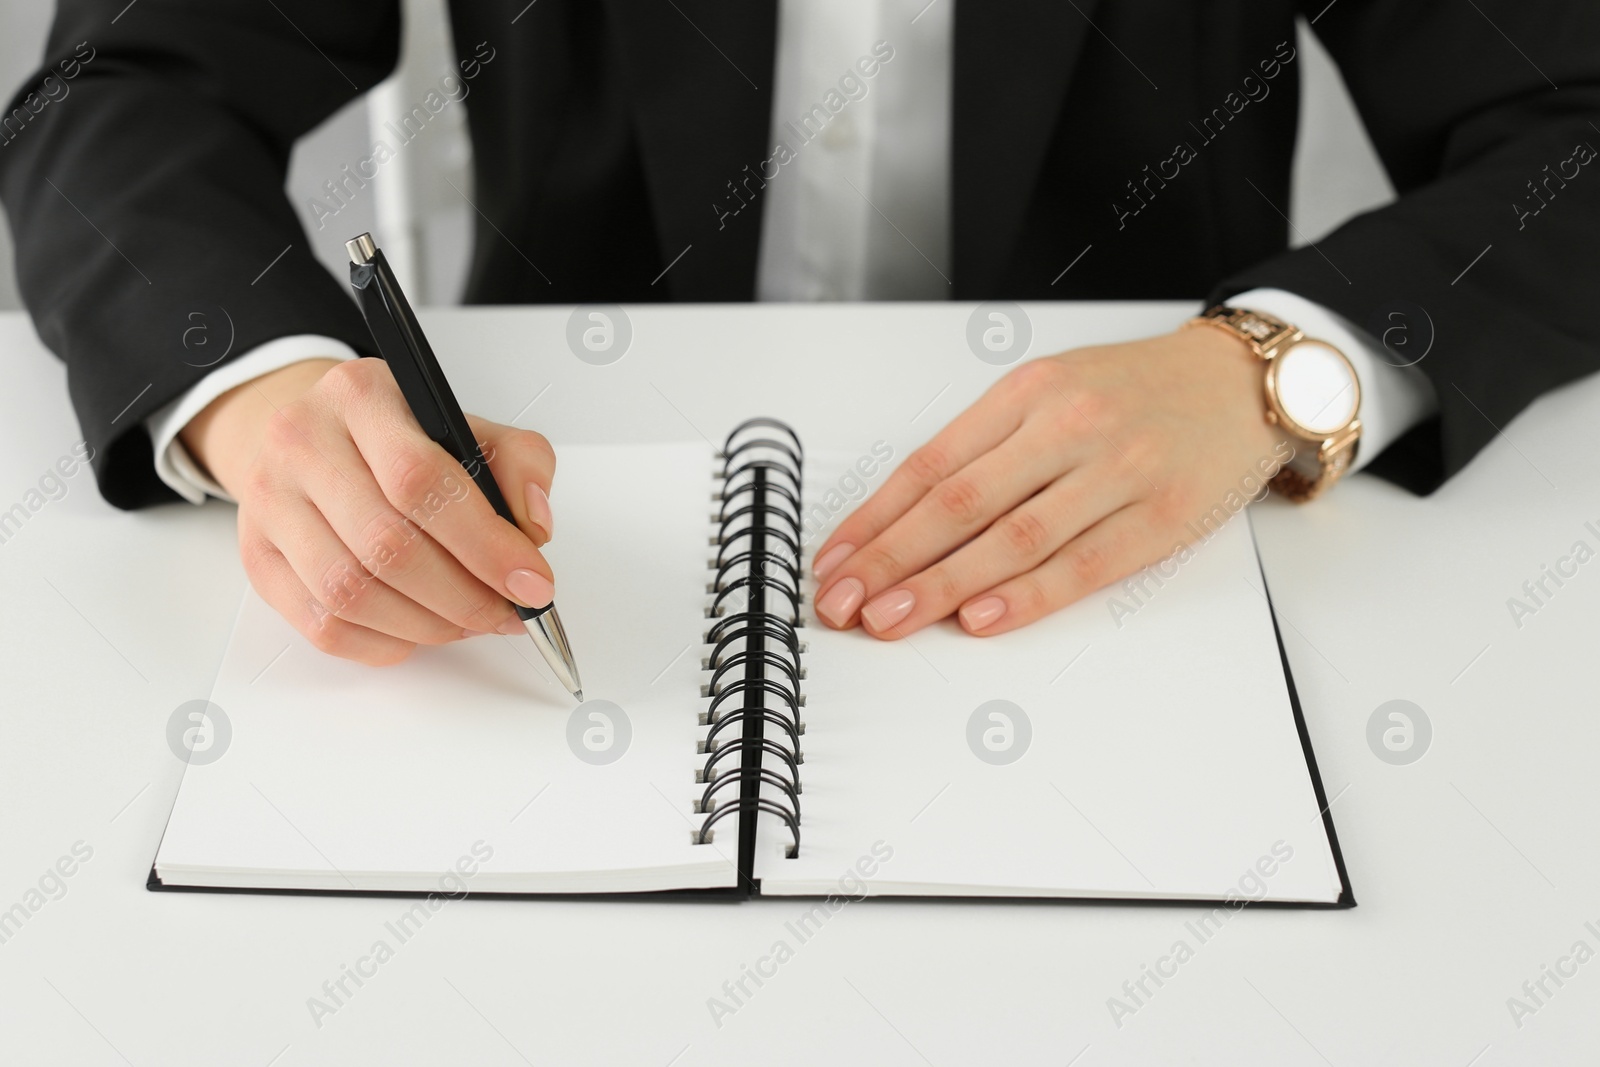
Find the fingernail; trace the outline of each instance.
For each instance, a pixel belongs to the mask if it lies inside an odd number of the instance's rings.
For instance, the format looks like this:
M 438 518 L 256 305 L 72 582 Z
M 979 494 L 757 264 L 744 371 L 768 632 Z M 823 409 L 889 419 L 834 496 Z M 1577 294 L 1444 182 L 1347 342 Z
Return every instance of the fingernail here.
M 963 607 L 958 614 L 968 630 L 975 631 L 982 630 L 999 620 L 1007 610 L 1006 602 L 998 596 L 989 596 Z
M 832 587 L 824 597 L 816 603 L 816 610 L 820 616 L 837 626 L 845 626 L 865 598 L 864 586 L 858 579 L 851 577 L 843 579 Z
M 489 631 L 485 631 L 468 628 L 463 628 L 460 636 L 465 639 L 489 635 Z
M 526 486 L 526 504 L 530 521 L 542 529 L 547 540 L 553 537 L 553 517 L 548 496 L 542 487 L 531 481 Z
M 863 620 L 875 631 L 887 630 L 897 625 L 910 614 L 915 605 L 915 596 L 910 590 L 898 589 L 883 594 L 875 598 L 862 609 Z
M 525 633 L 525 627 L 521 619 L 513 615 L 497 626 L 497 631 L 501 634 L 509 636 L 515 636 Z
M 519 569 L 511 572 L 506 578 L 506 587 L 514 601 L 526 607 L 533 608 L 543 607 L 553 601 L 553 585 L 550 580 L 529 569 Z
M 856 550 L 852 544 L 840 544 L 834 546 L 813 561 L 813 574 L 819 581 L 825 579 L 826 575 L 834 569 Z

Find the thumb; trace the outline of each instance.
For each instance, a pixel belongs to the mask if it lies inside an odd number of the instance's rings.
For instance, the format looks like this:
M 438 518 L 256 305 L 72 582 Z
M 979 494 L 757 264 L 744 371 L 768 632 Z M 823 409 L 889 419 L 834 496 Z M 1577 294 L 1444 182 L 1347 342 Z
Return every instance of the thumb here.
M 553 536 L 553 518 L 548 497 L 557 463 L 554 451 L 545 437 L 539 433 L 489 421 L 473 415 L 467 415 L 469 425 L 493 476 L 515 517 L 516 525 L 540 548 Z

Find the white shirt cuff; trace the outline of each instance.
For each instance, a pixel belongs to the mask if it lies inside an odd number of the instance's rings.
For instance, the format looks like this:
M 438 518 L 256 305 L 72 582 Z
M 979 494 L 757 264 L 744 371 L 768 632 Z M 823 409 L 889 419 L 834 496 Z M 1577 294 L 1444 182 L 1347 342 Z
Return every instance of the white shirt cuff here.
M 1354 367 L 1361 392 L 1359 418 L 1362 424 L 1361 438 L 1351 470 L 1359 470 L 1412 427 L 1432 415 L 1437 409 L 1437 396 L 1430 380 L 1415 366 L 1396 366 L 1395 357 L 1368 333 L 1319 304 L 1289 292 L 1271 288 L 1258 288 L 1229 297 L 1228 305 L 1264 312 L 1299 327 L 1307 336 L 1328 342 L 1345 354 Z
M 153 444 L 156 472 L 163 482 L 191 503 L 202 504 L 208 494 L 232 502 L 233 498 L 196 463 L 178 438 L 180 431 L 213 400 L 234 387 L 294 363 L 315 358 L 353 359 L 358 355 L 342 341 L 315 335 L 295 335 L 276 339 L 256 347 L 213 371 L 175 400 L 148 416 L 145 425 Z

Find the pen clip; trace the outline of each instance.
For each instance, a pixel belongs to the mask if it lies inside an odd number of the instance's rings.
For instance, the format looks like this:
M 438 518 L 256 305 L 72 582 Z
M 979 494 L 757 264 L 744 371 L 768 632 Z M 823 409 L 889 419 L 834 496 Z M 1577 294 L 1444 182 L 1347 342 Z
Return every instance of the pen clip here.
M 429 438 L 439 444 L 464 464 L 471 457 L 460 455 L 443 410 L 433 399 L 433 391 L 423 378 L 421 369 L 410 355 L 410 350 L 393 309 L 387 305 L 375 262 L 351 266 L 351 282 L 380 355 L 390 369 L 418 423 Z
M 515 518 L 497 485 L 476 440 L 384 256 L 368 234 L 364 234 L 346 243 L 352 262 L 350 270 L 352 287 L 377 347 L 423 431 L 461 464 L 500 515 L 515 526 Z

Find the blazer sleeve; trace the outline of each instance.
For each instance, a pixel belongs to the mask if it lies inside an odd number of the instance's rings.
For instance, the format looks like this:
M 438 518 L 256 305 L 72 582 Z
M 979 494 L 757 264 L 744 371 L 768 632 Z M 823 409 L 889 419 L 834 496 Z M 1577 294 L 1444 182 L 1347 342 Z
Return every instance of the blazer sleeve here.
M 1377 333 L 1376 319 L 1397 308 L 1409 336 L 1406 360 L 1427 351 L 1417 366 L 1435 386 L 1439 411 L 1391 446 L 1369 469 L 1417 492 L 1431 492 L 1463 466 L 1539 395 L 1600 368 L 1600 107 L 1600 5 L 1593 0 L 1542 0 L 1536 3 L 1442 0 L 1306 0 L 1302 9 L 1335 59 L 1397 193 L 1397 201 L 1352 219 L 1315 244 L 1268 259 L 1223 282 L 1210 295 L 1216 301 L 1257 286 L 1284 288 L 1314 301 Z
M 364 324 L 347 291 L 316 260 L 283 187 L 294 141 L 385 76 L 397 63 L 400 19 L 397 0 L 355 4 L 302 0 L 185 2 L 181 0 L 60 0 L 42 65 L 8 103 L 0 146 L 0 194 L 13 230 L 19 287 L 41 338 L 67 365 L 69 391 L 103 497 L 120 508 L 179 499 L 156 475 L 146 420 L 225 362 L 280 336 L 315 334 L 342 340 L 360 353 L 372 351 Z

